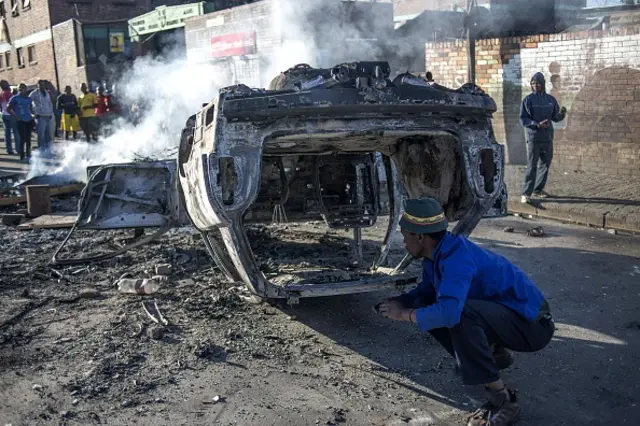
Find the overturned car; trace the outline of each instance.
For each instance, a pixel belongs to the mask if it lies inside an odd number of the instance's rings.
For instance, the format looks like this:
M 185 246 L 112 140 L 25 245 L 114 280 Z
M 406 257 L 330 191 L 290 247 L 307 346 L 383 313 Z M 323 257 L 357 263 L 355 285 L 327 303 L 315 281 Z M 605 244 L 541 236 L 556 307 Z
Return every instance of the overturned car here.
M 432 196 L 440 201 L 449 220 L 457 222 L 452 232 L 468 236 L 482 217 L 506 215 L 506 190 L 504 184 L 503 147 L 496 142 L 490 119 L 496 108 L 495 102 L 475 85 L 467 85 L 455 90 L 432 84 L 411 74 L 401 74 L 391 80 L 389 65 L 384 62 L 357 62 L 342 64 L 330 69 L 315 69 L 302 64 L 284 72 L 273 80 L 269 89 L 256 89 L 241 85 L 221 89 L 218 97 L 189 119 L 181 137 L 177 162 L 171 161 L 92 167 L 77 221 L 78 229 L 157 227 L 164 229 L 188 222 L 200 231 L 214 261 L 230 280 L 243 282 L 254 295 L 264 298 L 284 298 L 292 302 L 302 297 L 355 293 L 414 283 L 417 277 L 404 272 L 412 259 L 407 257 L 394 268 L 384 267 L 393 234 L 397 231 L 404 197 Z M 322 218 L 328 228 L 351 230 L 358 278 L 316 283 L 312 279 L 284 281 L 268 280 L 254 257 L 246 226 L 247 222 L 304 221 Z M 383 213 L 389 216 L 386 233 L 372 260 L 362 258 L 362 229 L 374 226 Z

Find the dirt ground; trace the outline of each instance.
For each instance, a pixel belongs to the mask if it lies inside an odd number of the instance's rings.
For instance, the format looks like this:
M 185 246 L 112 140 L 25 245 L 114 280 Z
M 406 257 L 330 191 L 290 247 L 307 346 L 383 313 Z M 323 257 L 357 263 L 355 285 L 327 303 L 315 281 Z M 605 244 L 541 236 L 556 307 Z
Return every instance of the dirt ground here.
M 21 231 L 3 226 L 0 233 L 0 425 L 462 425 L 466 414 L 481 402 L 482 390 L 463 386 L 453 367 L 453 362 L 432 338 L 406 323 L 395 323 L 375 315 L 370 307 L 390 292 L 304 300 L 292 307 L 249 304 L 240 299 L 237 284 L 228 284 L 213 266 L 198 235 L 189 229 L 174 230 L 157 241 L 112 260 L 52 270 L 47 263 L 66 230 Z M 505 382 L 518 389 L 523 411 L 522 425 L 633 425 L 640 416 L 640 290 L 640 239 L 631 236 L 611 235 L 603 231 L 512 217 L 483 221 L 473 234 L 475 241 L 509 257 L 531 275 L 549 297 L 558 328 L 552 344 L 537 354 L 516 354 L 516 365 L 504 373 Z M 329 232 L 318 222 L 252 229 L 250 234 L 264 272 L 283 267 L 283 259 L 301 255 L 304 265 L 317 264 L 323 250 L 348 250 L 348 232 Z M 150 277 L 156 264 L 171 263 L 174 271 L 159 293 L 145 297 L 119 294 L 113 283 L 126 271 L 136 277 Z M 126 231 L 80 232 L 71 242 L 64 256 L 76 256 L 112 250 L 132 233 Z M 364 233 L 366 254 L 380 238 L 386 226 L 384 221 Z M 153 300 L 169 323 L 166 327 L 154 324 L 143 310 L 143 301 L 153 311 Z M 548 234 L 543 238 L 527 237 L 525 230 L 541 224 Z M 56 210 L 73 210 L 74 199 L 56 201 Z M 399 239 L 390 256 L 397 261 L 403 253 Z M 516 228 L 512 234 L 502 231 L 508 226 Z

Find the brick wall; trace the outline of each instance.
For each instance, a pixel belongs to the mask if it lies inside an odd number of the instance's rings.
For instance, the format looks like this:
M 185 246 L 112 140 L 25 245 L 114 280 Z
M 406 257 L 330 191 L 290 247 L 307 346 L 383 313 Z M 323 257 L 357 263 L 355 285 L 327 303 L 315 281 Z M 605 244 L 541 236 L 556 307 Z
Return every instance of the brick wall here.
M 167 5 L 178 4 L 179 0 L 157 2 L 148 0 L 82 0 L 78 1 L 60 0 L 48 0 L 52 11 L 51 18 L 51 22 L 55 25 L 71 19 L 76 19 L 84 23 L 91 23 L 123 20 L 127 20 L 139 15 L 146 13 L 161 3 Z M 32 1 L 32 3 L 47 3 L 43 1 Z
M 76 54 L 79 50 L 78 43 L 82 43 L 81 38 L 77 37 L 81 32 L 81 26 L 79 22 L 75 20 L 69 20 L 53 27 L 53 36 L 56 52 L 58 52 L 56 64 L 59 78 L 60 92 L 68 85 L 72 87 L 72 91 L 78 95 L 80 92 L 80 85 L 87 82 L 86 70 L 84 66 L 78 66 L 78 58 Z
M 22 9 L 22 2 L 19 2 L 16 17 L 12 14 L 10 3 L 5 1 L 4 8 L 5 12 L 8 40 L 0 45 L 0 54 L 2 58 L 0 70 L 0 79 L 8 80 L 12 84 L 23 82 L 33 85 L 39 79 L 45 79 L 50 81 L 55 85 L 56 83 L 49 15 L 49 9 L 47 1 L 31 2 L 31 7 L 26 10 Z M 34 60 L 30 62 L 28 56 L 29 46 L 35 50 Z M 18 63 L 18 47 L 24 59 L 24 66 L 20 67 Z M 10 56 L 11 66 L 7 66 L 7 52 Z
M 543 72 L 547 81 L 547 91 L 569 110 L 566 120 L 556 126 L 554 167 L 566 170 L 580 170 L 640 176 L 640 122 L 637 118 L 640 111 L 640 27 L 616 29 L 606 32 L 585 32 L 512 38 L 481 40 L 476 43 L 476 82 L 496 100 L 499 109 L 493 120 L 497 139 L 507 145 L 507 160 L 513 164 L 526 164 L 526 147 L 524 131 L 519 123 L 519 110 L 522 99 L 530 92 L 529 81 L 534 72 Z M 426 45 L 427 67 L 441 84 L 458 87 L 466 81 L 467 66 L 465 42 L 458 41 L 446 43 L 431 43 Z

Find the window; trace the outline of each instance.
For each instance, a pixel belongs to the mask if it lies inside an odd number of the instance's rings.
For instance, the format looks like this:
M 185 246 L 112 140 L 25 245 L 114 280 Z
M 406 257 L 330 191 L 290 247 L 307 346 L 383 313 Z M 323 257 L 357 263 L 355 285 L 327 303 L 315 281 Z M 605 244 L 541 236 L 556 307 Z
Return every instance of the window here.
M 25 67 L 25 63 L 23 53 L 23 48 L 16 48 L 18 66 L 19 68 L 23 68 Z
M 6 52 L 5 55 L 5 59 L 6 69 L 12 69 L 11 54 L 11 52 Z
M 18 0 L 11 0 L 11 13 L 13 17 L 15 17 L 19 15 L 18 8 Z
M 31 0 L 22 0 L 22 7 L 24 11 L 29 10 L 31 7 Z
M 0 70 L 3 70 L 4 68 L 4 54 L 0 54 Z
M 28 60 L 29 64 L 33 64 L 37 63 L 36 53 L 36 49 L 35 45 L 31 45 L 26 48 L 28 49 L 27 52 Z
M 91 64 L 99 63 L 103 60 L 108 60 L 120 54 L 126 40 L 127 30 L 126 26 L 119 24 L 97 24 L 93 25 L 83 25 L 82 30 L 84 41 L 83 45 L 85 53 L 86 63 Z M 112 47 L 113 39 L 117 34 L 119 42 L 117 50 Z

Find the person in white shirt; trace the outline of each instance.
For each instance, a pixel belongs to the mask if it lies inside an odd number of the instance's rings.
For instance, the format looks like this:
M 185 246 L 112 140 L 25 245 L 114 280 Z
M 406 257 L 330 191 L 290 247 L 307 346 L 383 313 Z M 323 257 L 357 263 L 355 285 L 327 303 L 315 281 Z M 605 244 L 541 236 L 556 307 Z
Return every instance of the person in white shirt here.
M 44 154 L 48 154 L 52 147 L 51 129 L 54 112 L 53 103 L 50 95 L 46 88 L 45 80 L 38 80 L 38 89 L 35 90 L 29 95 L 33 103 L 36 122 L 36 130 L 39 150 Z

